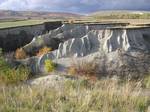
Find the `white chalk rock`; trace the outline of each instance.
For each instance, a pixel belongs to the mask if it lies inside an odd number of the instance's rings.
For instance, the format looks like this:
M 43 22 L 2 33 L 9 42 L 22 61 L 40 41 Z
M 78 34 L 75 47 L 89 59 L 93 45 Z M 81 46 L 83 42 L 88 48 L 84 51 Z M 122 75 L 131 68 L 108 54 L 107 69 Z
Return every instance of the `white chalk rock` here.
M 150 68 L 150 28 L 117 28 L 111 28 L 114 26 L 100 25 L 75 25 L 71 26 L 67 25 L 63 25 L 60 29 L 53 30 L 50 34 L 61 40 L 62 39 L 63 41 L 59 44 L 58 49 L 39 58 L 38 61 L 33 61 L 38 63 L 37 65 L 36 63 L 38 70 L 36 71 L 41 72 L 45 72 L 43 68 L 45 59 L 49 59 L 53 60 L 62 66 L 68 66 L 72 59 L 73 58 L 84 60 L 91 60 L 96 61 L 99 65 L 99 71 L 103 74 L 130 74 L 134 73 L 136 74 L 145 73 L 149 72 Z M 66 59 L 67 59 L 68 62 L 62 61 Z

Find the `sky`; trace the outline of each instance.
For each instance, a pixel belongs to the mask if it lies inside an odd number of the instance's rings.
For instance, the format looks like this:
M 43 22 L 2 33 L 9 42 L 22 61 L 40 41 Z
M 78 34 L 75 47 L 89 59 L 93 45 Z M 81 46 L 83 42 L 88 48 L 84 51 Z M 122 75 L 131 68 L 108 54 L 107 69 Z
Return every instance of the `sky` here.
M 150 0 L 0 0 L 0 9 L 7 10 L 13 10 L 22 11 L 26 10 L 41 11 L 59 12 L 65 12 L 82 13 L 90 13 L 103 10 L 139 10 L 137 11 L 142 10 L 149 11 L 150 9 Z

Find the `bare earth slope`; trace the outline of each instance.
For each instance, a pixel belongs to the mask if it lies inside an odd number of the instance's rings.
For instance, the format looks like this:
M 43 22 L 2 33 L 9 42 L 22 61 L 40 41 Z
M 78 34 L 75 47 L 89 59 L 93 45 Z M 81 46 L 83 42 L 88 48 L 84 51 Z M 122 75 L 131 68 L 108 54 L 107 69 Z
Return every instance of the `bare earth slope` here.
M 99 66 L 99 74 L 108 75 L 142 75 L 150 72 L 150 35 L 150 28 L 143 26 L 139 27 L 135 27 L 121 26 L 123 24 L 108 24 L 65 24 L 61 27 L 51 31 L 48 34 L 39 36 L 34 38 L 32 42 L 22 48 L 27 52 L 35 52 L 32 50 L 42 48 L 42 46 L 48 46 L 56 50 L 40 57 L 33 57 L 20 62 L 27 65 L 32 68 L 33 72 L 38 73 L 43 72 L 41 73 L 46 73 L 44 68 L 44 64 L 45 60 L 50 59 L 54 61 L 64 68 L 71 66 L 72 59 L 82 61 L 95 61 Z M 56 43 L 55 45 L 52 43 Z

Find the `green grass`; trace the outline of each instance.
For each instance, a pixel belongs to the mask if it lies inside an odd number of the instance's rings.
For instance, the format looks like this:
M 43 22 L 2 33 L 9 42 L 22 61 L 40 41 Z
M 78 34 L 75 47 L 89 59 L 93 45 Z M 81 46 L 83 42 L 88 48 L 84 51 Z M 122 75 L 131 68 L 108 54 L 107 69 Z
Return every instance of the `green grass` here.
M 136 14 L 130 13 L 132 14 L 126 13 L 112 13 L 106 14 L 108 13 L 104 14 L 99 13 L 92 15 L 94 18 L 99 19 L 150 19 L 150 13 Z
M 44 20 L 40 19 L 42 20 L 21 20 L 23 21 L 19 20 L 21 21 L 16 21 L 4 22 L 0 22 L 0 29 L 12 27 L 24 26 L 33 25 L 41 24 L 45 22 L 51 21 L 55 21 L 54 20 L 50 20 L 46 19 Z

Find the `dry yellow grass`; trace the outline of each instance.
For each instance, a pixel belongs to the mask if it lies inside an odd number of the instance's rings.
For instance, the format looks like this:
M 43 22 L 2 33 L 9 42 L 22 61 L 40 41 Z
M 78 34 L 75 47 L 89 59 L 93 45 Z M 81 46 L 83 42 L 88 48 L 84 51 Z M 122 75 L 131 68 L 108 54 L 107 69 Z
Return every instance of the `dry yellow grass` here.
M 65 82 L 64 81 L 64 85 L 60 85 L 59 88 L 43 88 L 43 86 L 41 86 L 33 87 L 24 85 L 12 87 L 11 86 L 7 87 L 5 86 L 0 88 L 0 111 L 3 112 L 58 112 L 148 112 L 148 108 L 150 100 L 150 97 L 146 96 L 141 96 L 140 94 L 142 91 L 140 86 L 140 82 L 135 82 L 135 83 L 128 81 L 125 82 L 120 84 L 118 79 L 111 79 L 107 78 L 102 80 L 97 81 L 96 80 L 94 84 L 92 84 L 86 80 L 83 79 L 79 80 L 69 80 Z

